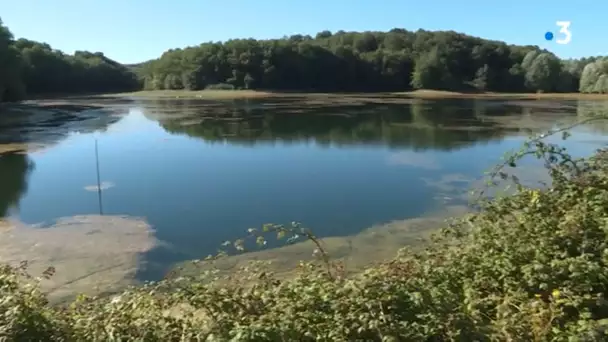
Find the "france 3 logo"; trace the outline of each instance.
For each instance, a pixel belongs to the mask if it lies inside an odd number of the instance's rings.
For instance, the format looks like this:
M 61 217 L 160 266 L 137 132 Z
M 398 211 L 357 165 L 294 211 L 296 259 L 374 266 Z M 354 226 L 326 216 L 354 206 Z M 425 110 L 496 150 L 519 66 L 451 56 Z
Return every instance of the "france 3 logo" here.
M 554 41 L 558 44 L 565 45 L 571 42 L 572 34 L 570 30 L 571 21 L 557 21 L 555 25 L 559 27 L 559 34 L 562 36 Z M 550 31 L 545 33 L 545 39 L 548 41 L 552 41 L 555 37 L 554 33 Z

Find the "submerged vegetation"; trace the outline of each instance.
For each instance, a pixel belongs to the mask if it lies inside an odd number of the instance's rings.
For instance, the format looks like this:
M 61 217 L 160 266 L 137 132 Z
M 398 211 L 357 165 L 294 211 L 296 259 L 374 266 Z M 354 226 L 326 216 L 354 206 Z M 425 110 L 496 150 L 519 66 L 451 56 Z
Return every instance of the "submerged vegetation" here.
M 585 159 L 573 159 L 560 147 L 536 138 L 527 143 L 522 151 L 509 157 L 491 176 L 512 181 L 516 191 L 511 195 L 480 201 L 480 211 L 455 220 L 428 242 L 425 249 L 404 250 L 392 260 L 347 277 L 344 267 L 325 252 L 322 242 L 296 222 L 289 226 L 265 225 L 261 230 L 249 229 L 250 238 L 224 243 L 240 251 L 256 242 L 263 247 L 268 233 L 290 242 L 306 238 L 312 241 L 318 261 L 302 262 L 294 276 L 286 279 L 278 278 L 262 265 L 254 264 L 238 273 L 220 276 L 207 267 L 198 275 L 169 277 L 162 281 L 128 289 L 112 297 L 92 298 L 82 296 L 69 305 L 58 307 L 50 306 L 37 284 L 38 280 L 28 278 L 20 267 L 3 266 L 0 275 L 0 338 L 19 341 L 105 341 L 128 340 L 163 341 L 314 341 L 443 341 L 452 340 L 475 341 L 603 341 L 608 336 L 608 151 L 604 149 Z M 529 154 L 545 162 L 552 183 L 541 190 L 524 186 L 507 171 Z M 197 263 L 211 266 L 222 254 Z M 54 270 L 50 269 L 44 276 L 50 276 Z

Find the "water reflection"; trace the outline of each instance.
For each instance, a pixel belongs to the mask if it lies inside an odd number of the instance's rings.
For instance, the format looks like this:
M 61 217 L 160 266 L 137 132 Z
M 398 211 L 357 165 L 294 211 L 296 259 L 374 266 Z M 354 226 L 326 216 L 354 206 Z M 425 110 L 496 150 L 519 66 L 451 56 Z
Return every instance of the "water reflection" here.
M 227 105 L 198 100 L 157 100 L 142 102 L 146 117 L 157 121 L 169 132 L 203 139 L 209 142 L 224 142 L 251 146 L 261 143 L 292 143 L 313 142 L 323 146 L 381 145 L 399 149 L 413 149 L 417 151 L 434 150 L 449 151 L 477 144 L 501 139 L 509 135 L 518 134 L 525 130 L 532 132 L 551 128 L 556 122 L 552 120 L 540 120 L 530 128 L 495 119 L 507 117 L 511 120 L 526 115 L 534 115 L 538 112 L 548 113 L 546 108 L 532 108 L 480 100 L 436 101 L 415 100 L 407 104 L 366 104 L 354 106 L 297 106 L 290 107 L 279 101 L 262 103 L 254 101 L 234 101 Z M 572 115 L 572 109 L 551 110 L 550 114 L 557 118 Z
M 12 209 L 18 208 L 20 199 L 26 192 L 28 188 L 28 178 L 34 169 L 34 164 L 27 155 L 20 153 L 6 153 L 0 155 L 0 218 L 8 216 Z
M 143 217 L 156 229 L 156 236 L 166 244 L 145 255 L 152 266 L 139 274 L 148 279 L 160 276 L 172 263 L 214 253 L 221 242 L 241 237 L 247 228 L 270 222 L 302 221 L 320 236 L 341 236 L 353 234 L 375 224 L 420 216 L 426 212 L 445 208 L 445 197 L 457 199 L 489 167 L 498 161 L 503 152 L 517 148 L 529 133 L 544 131 L 554 126 L 606 112 L 606 103 L 567 101 L 554 102 L 526 101 L 517 102 L 457 100 L 372 103 L 368 101 L 291 100 L 279 99 L 211 102 L 200 100 L 138 100 L 129 105 L 129 113 L 114 124 L 110 117 L 89 121 L 87 126 L 103 133 L 74 135 L 40 153 L 27 156 L 1 155 L 0 215 L 11 213 L 27 223 L 50 221 L 63 216 L 98 214 L 99 208 L 96 190 L 103 190 L 104 214 Z M 10 125 L 0 119 L 0 134 L 17 138 L 19 130 L 27 129 L 27 142 L 35 142 L 45 131 L 44 124 Z M 80 122 L 72 121 L 54 132 L 87 131 Z M 585 139 L 598 139 L 607 131 L 599 124 L 585 134 Z M 100 181 L 96 176 L 95 139 L 99 140 Z M 37 166 L 34 172 L 26 166 L 34 162 Z
M 608 116 L 608 101 L 579 101 L 576 112 L 579 120 L 587 120 L 593 118 L 605 117 Z M 600 120 L 592 122 L 594 123 L 587 126 L 594 132 L 604 134 L 608 134 L 608 120 Z
M 120 113 L 125 112 L 124 107 L 113 106 L 109 103 L 103 101 L 99 104 L 94 105 L 83 103 L 83 100 L 63 103 L 16 105 L 0 107 L 0 144 L 28 144 L 45 145 L 57 143 L 70 134 L 76 132 L 80 133 L 103 132 L 106 128 L 120 120 Z

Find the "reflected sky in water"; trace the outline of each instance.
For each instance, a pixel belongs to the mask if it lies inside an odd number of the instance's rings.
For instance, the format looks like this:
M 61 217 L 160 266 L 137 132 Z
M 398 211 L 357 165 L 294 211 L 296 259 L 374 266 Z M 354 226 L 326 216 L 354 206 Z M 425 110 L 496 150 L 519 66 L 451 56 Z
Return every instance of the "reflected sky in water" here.
M 300 221 L 322 236 L 349 235 L 375 224 L 414 217 L 436 210 L 447 204 L 460 204 L 454 193 L 446 194 L 428 181 L 459 175 L 464 179 L 475 179 L 496 162 L 505 151 L 520 147 L 527 134 L 524 130 L 539 131 L 604 110 L 601 104 L 564 103 L 531 107 L 493 102 L 453 101 L 422 101 L 410 104 L 343 106 L 297 105 L 281 102 L 237 102 L 173 101 L 138 101 L 124 108 L 125 115 L 117 122 L 104 127 L 104 132 L 77 134 L 71 133 L 54 146 L 28 155 L 0 155 L 0 209 L 28 223 L 52 222 L 59 217 L 99 213 L 95 151 L 95 139 L 98 143 L 104 214 L 145 217 L 156 230 L 157 237 L 167 244 L 146 255 L 153 266 L 141 277 L 156 278 L 172 262 L 199 257 L 215 251 L 221 242 L 243 236 L 247 228 L 270 222 L 281 223 Z M 574 154 L 583 155 L 606 143 L 604 126 L 580 127 L 566 144 Z M 464 192 L 471 183 L 457 181 L 459 192 Z

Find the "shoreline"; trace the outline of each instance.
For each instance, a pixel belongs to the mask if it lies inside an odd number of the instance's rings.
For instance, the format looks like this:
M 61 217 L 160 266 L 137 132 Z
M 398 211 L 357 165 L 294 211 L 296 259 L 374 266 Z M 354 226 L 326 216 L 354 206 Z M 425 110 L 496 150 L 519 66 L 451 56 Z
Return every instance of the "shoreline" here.
M 102 94 L 96 96 L 101 98 L 114 97 L 153 98 L 172 98 L 218 100 L 249 99 L 290 98 L 330 97 L 341 98 L 353 97 L 381 98 L 434 99 L 452 99 L 456 98 L 469 99 L 531 99 L 550 99 L 561 100 L 592 99 L 608 100 L 608 94 L 564 93 L 464 93 L 447 91 L 427 90 L 420 90 L 404 92 L 354 92 L 350 93 L 334 92 L 281 92 L 246 90 L 198 90 L 194 91 L 186 90 L 144 90 L 135 92 Z
M 388 222 L 380 222 L 353 234 L 340 236 L 330 236 L 317 239 L 328 254 L 331 260 L 344 263 L 346 273 L 352 275 L 359 273 L 368 267 L 389 261 L 403 248 L 415 249 L 424 248 L 432 235 L 437 232 L 453 219 L 462 217 L 472 212 L 469 207 L 461 205 L 447 205 L 410 218 L 393 220 Z M 235 252 L 232 248 L 228 248 L 232 253 L 212 261 L 199 263 L 192 260 L 187 260 L 174 264 L 170 269 L 168 274 L 174 277 L 193 276 L 198 276 L 207 271 L 215 270 L 222 275 L 235 275 L 242 269 L 257 263 L 265 264 L 265 269 L 273 273 L 280 278 L 291 277 L 300 262 L 310 262 L 321 261 L 314 254 L 315 246 L 311 240 L 301 239 L 292 244 L 285 242 L 271 248 L 257 247 L 240 252 Z M 239 238 L 251 240 L 251 236 L 245 235 Z M 267 237 L 273 240 L 271 234 Z

